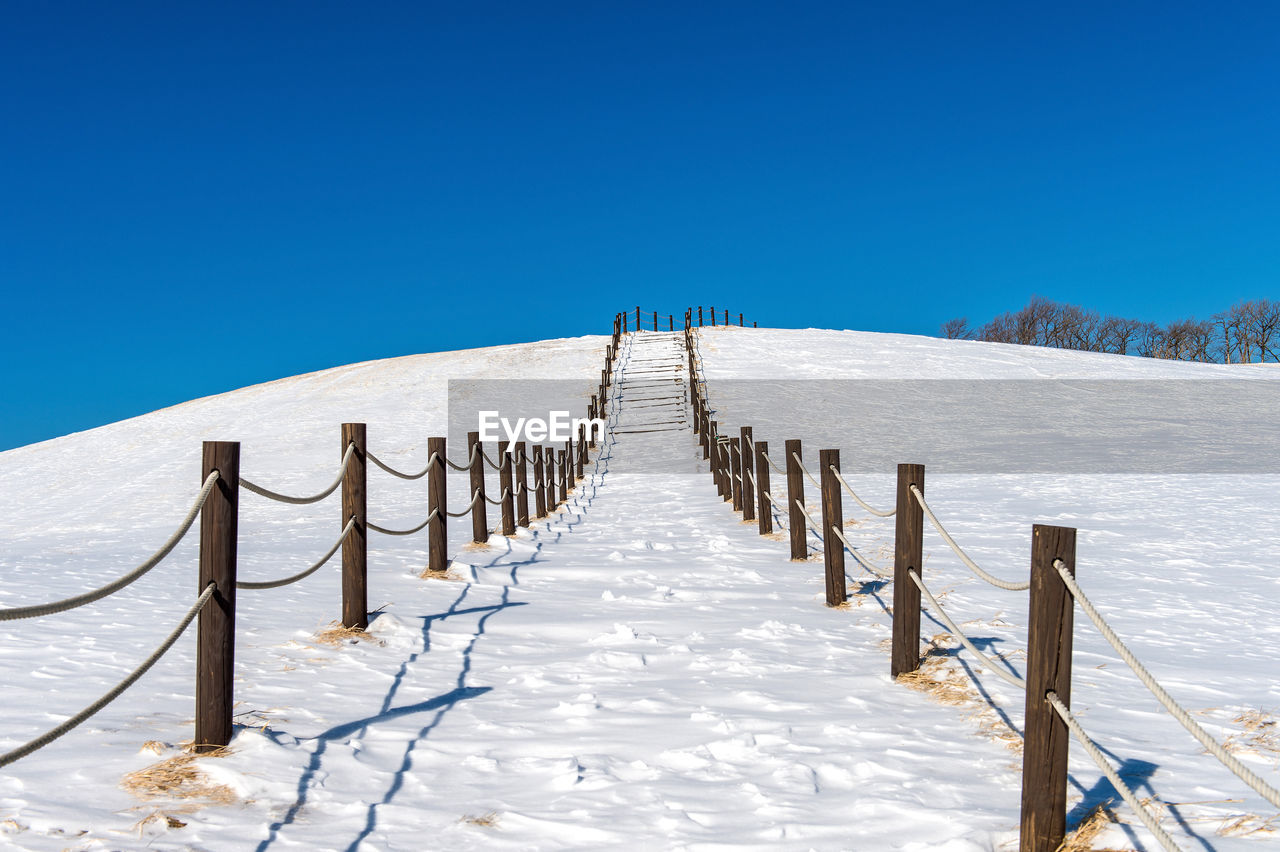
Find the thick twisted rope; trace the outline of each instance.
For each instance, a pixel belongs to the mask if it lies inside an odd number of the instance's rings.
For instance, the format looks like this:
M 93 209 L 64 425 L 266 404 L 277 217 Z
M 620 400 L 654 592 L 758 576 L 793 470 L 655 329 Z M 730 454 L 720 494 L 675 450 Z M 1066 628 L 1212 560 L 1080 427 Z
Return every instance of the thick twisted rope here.
M 295 575 L 274 581 L 236 581 L 236 589 L 261 590 L 283 587 L 302 580 L 314 573 L 332 558 L 341 546 L 347 535 L 356 523 L 356 519 L 353 515 L 344 527 L 338 538 L 330 549 L 315 563 L 305 570 Z
M 205 503 L 220 474 L 215 470 L 210 472 L 189 512 L 169 539 L 150 557 L 131 572 L 104 586 L 92 591 L 51 603 L 0 610 L 0 622 L 51 615 L 73 609 L 99 600 L 121 590 L 142 577 L 169 555 L 190 529 L 197 515 Z
M 504 489 L 501 495 L 496 499 L 492 499 L 484 495 L 484 500 L 488 503 L 492 505 L 498 506 L 508 497 L 510 493 L 509 489 Z
M 886 573 L 874 565 L 863 556 L 848 540 L 839 526 L 832 525 L 831 531 L 844 545 L 858 563 L 865 569 L 872 574 L 882 579 L 891 581 L 893 577 L 892 573 Z
M 473 494 L 472 498 L 466 509 L 456 513 L 446 510 L 446 516 L 457 518 L 462 517 L 470 513 L 474 508 L 480 496 L 480 491 L 477 489 Z
M 939 616 L 961 643 L 967 649 L 981 660 L 998 675 L 1018 688 L 1026 690 L 1026 681 L 1010 673 L 1002 667 L 998 666 L 975 646 L 949 616 L 938 601 L 930 592 L 914 569 L 907 569 L 908 576 L 919 589 Z
M 0 756 L 0 767 L 10 764 L 49 744 L 70 731 L 94 715 L 130 687 L 156 663 L 172 646 L 207 602 L 217 587 L 211 582 L 201 594 L 177 626 L 154 652 L 140 665 L 107 693 L 92 704 L 54 728 L 31 741 Z
M 953 551 L 970 570 L 977 576 L 992 585 L 1005 590 L 1014 591 L 1022 591 L 1030 588 L 1030 581 L 1022 582 L 1007 581 L 994 576 L 984 570 L 965 553 L 941 524 L 927 503 L 921 491 L 913 484 L 909 489 L 937 531 Z
M 417 526 L 411 529 L 402 531 L 385 528 L 370 522 L 366 521 L 366 525 L 368 529 L 387 535 L 396 536 L 404 536 L 411 535 L 420 531 L 426 527 L 432 520 L 438 516 L 439 509 L 432 509 L 425 520 Z
M 427 474 L 431 467 L 431 461 L 419 472 L 412 474 L 405 473 L 393 468 L 379 459 L 376 455 L 371 452 L 366 452 L 367 457 L 383 470 L 393 476 L 406 480 L 416 480 L 421 478 Z
M 761 455 L 775 471 L 786 476 L 787 472 L 784 468 L 779 467 L 770 457 L 768 453 L 765 453 Z
M 496 462 L 492 459 L 481 449 L 480 452 L 486 463 L 488 463 L 491 468 L 495 470 L 500 470 L 501 466 L 498 462 Z
M 793 501 L 800 510 L 806 519 L 810 530 L 820 541 L 824 540 L 822 534 L 821 526 L 817 523 L 809 513 L 803 503 L 797 499 Z
M 1103 773 L 1109 780 L 1124 800 L 1167 852 L 1182 852 L 1170 836 L 1160 827 L 1157 820 L 1141 803 L 1106 759 L 1102 752 L 1087 735 L 1074 716 L 1053 690 L 1046 693 L 1046 699 Z
M 280 502 L 296 505 L 304 505 L 316 503 L 326 498 L 335 491 L 342 482 L 355 450 L 354 442 L 348 445 L 336 478 L 330 486 L 318 494 L 307 497 L 293 497 L 275 492 L 253 483 L 242 476 L 240 482 L 246 489 L 265 498 Z
M 822 490 L 822 486 L 814 477 L 803 463 L 798 453 L 792 453 L 791 456 L 796 462 L 800 469 L 813 485 L 820 491 Z
M 1055 560 L 1053 566 L 1074 598 L 1102 635 L 1165 709 L 1222 764 L 1274 806 L 1280 807 L 1280 792 L 1250 770 L 1210 735 L 1171 697 L 1127 647 L 1089 600 L 1061 560 Z
M 471 469 L 475 459 L 479 444 L 473 446 L 467 461 L 461 465 L 457 465 L 445 456 L 443 458 L 448 465 L 455 470 L 460 471 L 467 471 Z
M 843 477 L 840 471 L 833 465 L 829 468 L 834 474 L 836 478 L 854 500 L 866 511 L 876 516 L 886 518 L 896 515 L 896 506 L 891 510 L 885 511 L 876 509 L 864 501 L 852 488 Z

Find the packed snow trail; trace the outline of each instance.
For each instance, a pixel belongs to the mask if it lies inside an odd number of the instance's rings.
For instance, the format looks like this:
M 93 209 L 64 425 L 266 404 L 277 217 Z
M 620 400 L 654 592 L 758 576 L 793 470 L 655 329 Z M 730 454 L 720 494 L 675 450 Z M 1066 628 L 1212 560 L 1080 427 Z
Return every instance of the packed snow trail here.
M 257 849 L 420 849 L 427 835 L 433 848 L 801 848 L 847 848 L 854 822 L 859 838 L 901 839 L 909 810 L 909 840 L 934 848 L 953 840 L 959 849 L 986 847 L 988 832 L 975 844 L 959 839 L 973 829 L 972 807 L 958 823 L 949 810 L 960 800 L 930 784 L 930 765 L 945 756 L 966 762 L 993 805 L 982 820 L 998 833 L 1015 824 L 1018 792 L 1015 762 L 1002 747 L 973 737 L 948 714 L 907 689 L 893 690 L 917 726 L 947 726 L 947 743 L 914 748 L 897 713 L 873 718 L 848 680 L 855 670 L 887 682 L 887 663 L 876 646 L 886 633 L 877 607 L 861 612 L 827 610 L 822 629 L 800 624 L 822 608 L 819 564 L 789 564 L 785 547 L 736 522 L 707 477 L 670 473 L 673 464 L 696 469 L 699 451 L 688 424 L 680 335 L 631 334 L 616 370 L 609 431 L 592 468 L 562 511 L 533 525 L 493 555 L 481 550 L 458 554 L 453 569 L 464 577 L 446 611 L 417 618 L 383 614 L 371 629 L 390 643 L 412 636 L 420 642 L 392 679 L 379 711 L 320 730 L 241 735 L 240 751 L 252 766 L 251 751 L 286 749 L 298 770 L 295 800 L 275 819 Z

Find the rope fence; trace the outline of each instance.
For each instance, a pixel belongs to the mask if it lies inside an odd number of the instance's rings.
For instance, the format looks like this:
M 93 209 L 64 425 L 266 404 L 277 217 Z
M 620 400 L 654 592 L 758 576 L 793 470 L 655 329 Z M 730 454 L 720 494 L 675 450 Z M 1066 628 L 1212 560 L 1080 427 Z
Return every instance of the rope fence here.
M 770 533 L 776 519 L 790 535 L 792 560 L 808 559 L 810 532 L 821 542 L 828 606 L 840 606 L 847 596 L 843 555 L 848 552 L 859 566 L 893 587 L 890 672 L 895 677 L 917 671 L 921 662 L 921 615 L 925 605 L 978 665 L 964 669 L 976 684 L 979 672 L 989 670 L 1025 695 L 1022 825 L 1022 850 L 1056 852 L 1066 838 L 1067 738 L 1074 736 L 1164 850 L 1178 849 L 1149 807 L 1138 800 L 1080 725 L 1061 696 L 1070 695 L 1072 608 L 1077 605 L 1165 710 L 1230 772 L 1273 806 L 1280 808 L 1280 791 L 1233 755 L 1178 704 L 1131 652 L 1082 591 L 1074 575 L 1075 529 L 1034 524 L 1030 579 L 1008 580 L 984 570 L 956 541 L 925 498 L 923 464 L 899 464 L 895 507 L 881 510 L 860 497 L 840 471 L 838 450 L 821 450 L 817 477 L 805 462 L 800 440 L 787 440 L 783 467 L 768 453 L 768 442 L 754 438 L 749 427 L 741 427 L 741 437 L 731 436 L 714 417 L 695 329 L 685 328 L 685 340 L 694 430 L 718 493 L 749 521 L 748 511 L 758 510 L 760 534 Z M 923 580 L 923 543 L 926 520 L 965 567 L 981 580 L 1004 591 L 1028 592 L 1031 604 L 1026 650 L 1028 665 L 1020 677 L 1001 655 L 987 655 L 972 641 Z M 877 518 L 894 520 L 894 562 L 892 570 L 877 566 L 855 547 L 844 529 L 841 495 L 846 493 L 864 511 Z M 786 500 L 775 497 L 769 481 L 770 470 L 786 478 Z M 821 524 L 805 495 L 806 481 L 821 495 Z

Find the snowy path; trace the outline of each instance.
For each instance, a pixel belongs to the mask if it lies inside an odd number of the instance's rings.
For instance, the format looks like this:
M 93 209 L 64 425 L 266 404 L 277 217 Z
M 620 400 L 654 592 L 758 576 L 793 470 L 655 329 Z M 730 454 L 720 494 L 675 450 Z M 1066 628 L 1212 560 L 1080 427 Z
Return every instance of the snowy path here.
M 975 818 L 1000 832 L 1016 820 L 1017 779 L 1012 755 L 999 745 L 971 736 L 971 727 L 910 690 L 894 690 L 895 704 L 911 708 L 912 724 L 942 729 L 942 742 L 912 746 L 897 713 L 870 718 L 863 695 L 885 683 L 884 616 L 877 608 L 840 612 L 822 609 L 819 564 L 789 564 L 785 547 L 736 522 L 706 476 L 621 473 L 655 459 L 697 461 L 697 449 L 683 405 L 654 410 L 645 405 L 684 399 L 678 336 L 642 334 L 620 362 L 612 428 L 595 468 L 561 513 L 537 523 L 489 561 L 475 558 L 444 612 L 415 618 L 386 614 L 373 623 L 376 636 L 420 639 L 372 718 L 262 739 L 295 745 L 299 796 L 274 822 L 259 849 L 420 849 L 424 822 L 441 848 L 843 848 L 898 844 L 928 849 L 972 831 Z M 993 807 L 957 822 L 951 810 L 960 800 L 930 783 L 930 766 L 945 757 L 966 764 Z

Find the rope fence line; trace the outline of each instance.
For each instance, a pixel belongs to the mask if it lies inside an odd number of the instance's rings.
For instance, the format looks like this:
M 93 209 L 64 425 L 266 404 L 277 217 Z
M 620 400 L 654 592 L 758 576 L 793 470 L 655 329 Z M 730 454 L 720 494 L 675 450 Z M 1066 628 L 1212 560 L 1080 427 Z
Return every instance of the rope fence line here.
M 215 584 L 209 583 L 175 628 L 149 657 L 103 696 L 59 725 L 25 744 L 0 755 L 0 768 L 30 754 L 51 743 L 78 726 L 105 707 L 142 677 L 174 644 L 209 600 L 216 588 Z
M 1049 691 L 1044 697 L 1084 748 L 1086 752 L 1161 845 L 1166 852 L 1183 852 L 1160 826 L 1157 819 L 1134 794 L 1097 746 L 1082 728 L 1077 720 L 1055 692 Z
M 976 576 L 990 584 L 999 588 L 1010 591 L 1024 591 L 1030 589 L 1030 581 L 1016 582 L 1001 579 L 985 571 L 963 551 L 939 521 L 925 500 L 922 492 L 913 485 L 910 489 L 912 495 L 939 534 L 959 558 Z
M 728 437 L 708 401 L 704 366 L 697 350 L 698 335 L 687 330 L 685 338 L 695 427 L 719 495 L 737 511 L 754 497 L 760 506 L 760 533 L 767 534 L 776 515 L 793 518 L 791 537 L 793 560 L 806 553 L 807 533 L 823 538 L 805 499 L 805 479 L 822 493 L 822 521 L 829 539 L 822 544 L 827 580 L 827 604 L 834 606 L 833 587 L 844 593 L 844 553 L 848 552 L 863 569 L 895 585 L 892 668 L 894 676 L 919 669 L 919 617 L 922 600 L 978 664 L 966 670 L 970 678 L 978 682 L 983 665 L 1026 694 L 1028 730 L 1034 704 L 1038 726 L 1048 715 L 1066 738 L 1074 735 L 1165 849 L 1177 849 L 1151 812 L 1138 801 L 1057 697 L 1070 687 L 1070 657 L 1064 666 L 1038 661 L 1060 660 L 1070 641 L 1070 608 L 1076 601 L 1157 700 L 1214 756 L 1269 803 L 1280 808 L 1280 794 L 1204 731 L 1139 664 L 1079 589 L 1073 578 L 1076 530 L 1037 524 L 1033 530 L 1032 572 L 1041 585 L 1004 579 L 984 570 L 955 540 L 924 497 L 924 465 L 898 465 L 897 505 L 880 510 L 861 498 L 839 470 L 838 450 L 820 451 L 820 478 L 805 465 L 797 440 L 787 441 L 786 464 L 780 467 L 746 426 L 739 437 Z M 1026 672 L 1020 676 L 1001 654 L 987 654 L 977 647 L 922 580 L 924 526 L 927 520 L 970 572 L 985 582 L 1003 590 L 1030 593 L 1033 615 L 1029 622 Z M 1055 803 L 1057 785 L 1067 786 L 1066 748 L 1058 754 L 1039 742 L 1027 745 L 1022 818 L 1023 848 L 1052 852 L 1064 840 L 1064 829 L 1054 827 L 1058 819 L 1065 825 L 1065 795 Z M 839 496 L 845 492 L 864 510 L 879 518 L 895 517 L 895 557 L 892 575 L 863 556 L 845 534 Z M 773 497 L 767 475 L 770 469 L 787 477 L 785 499 Z M 1063 548 L 1071 558 L 1051 560 L 1052 548 Z M 832 555 L 835 538 L 841 542 L 838 559 Z M 1064 613 L 1057 610 L 1060 599 L 1067 601 Z M 1046 572 L 1055 575 L 1052 583 L 1043 579 Z M 755 460 L 754 471 L 746 463 Z
M 830 469 L 838 481 L 855 501 L 866 511 L 878 517 L 885 518 L 891 517 L 895 515 L 897 511 L 896 507 L 887 511 L 876 509 L 864 501 L 852 488 L 844 478 L 839 470 L 832 466 L 828 468 Z
M 908 569 L 907 575 L 928 601 L 947 626 L 961 643 L 967 649 L 999 676 L 1013 685 L 1025 691 L 1027 681 L 1007 671 L 1002 667 L 995 664 L 992 659 L 977 648 L 948 614 L 936 598 L 925 585 L 917 572 L 913 569 Z
M 344 455 L 338 473 L 332 484 L 320 493 L 307 497 L 294 497 L 275 492 L 258 485 L 243 477 L 239 479 L 240 484 L 248 490 L 265 498 L 279 502 L 295 505 L 305 505 L 312 504 L 322 501 L 330 495 L 341 485 L 356 448 L 354 443 L 350 443 Z
M 445 514 L 450 517 L 459 518 L 468 515 L 475 508 L 476 504 L 480 497 L 480 491 L 477 489 L 473 494 L 473 496 L 466 509 L 456 513 L 450 512 L 446 510 Z
M 1165 709 L 1211 754 L 1229 770 L 1275 807 L 1280 808 L 1280 792 L 1254 773 L 1200 726 L 1184 708 L 1176 702 L 1128 648 L 1088 598 L 1062 562 L 1058 560 L 1052 564 L 1070 593 L 1105 639 Z
M 141 578 L 167 557 L 188 532 L 206 501 L 219 476 L 216 470 L 208 475 L 191 508 L 176 530 L 156 552 L 131 572 L 95 590 L 51 603 L 0 610 L 0 622 L 51 615 L 77 608 L 114 594 Z
M 272 589 L 287 586 L 305 579 L 325 565 L 335 554 L 341 546 L 348 533 L 353 529 L 356 523 L 356 517 L 352 515 L 331 548 L 314 564 L 300 573 L 274 581 L 236 581 L 236 589 L 253 590 L 261 590 Z

